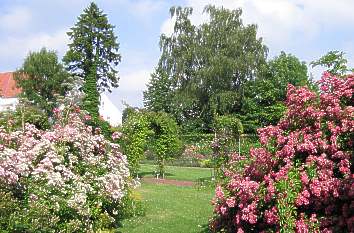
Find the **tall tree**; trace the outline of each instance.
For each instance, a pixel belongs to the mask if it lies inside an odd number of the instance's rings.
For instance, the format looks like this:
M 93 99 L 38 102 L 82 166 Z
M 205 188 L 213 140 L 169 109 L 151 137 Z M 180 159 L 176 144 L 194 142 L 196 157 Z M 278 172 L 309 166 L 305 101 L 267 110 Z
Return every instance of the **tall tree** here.
M 99 112 L 100 92 L 107 91 L 111 91 L 111 87 L 118 87 L 118 83 L 119 79 L 116 67 L 121 60 L 121 56 L 118 51 L 119 47 L 114 31 L 114 26 L 109 24 L 107 16 L 96 4 L 92 2 L 83 12 L 78 18 L 78 20 L 74 27 L 67 33 L 71 40 L 68 51 L 62 60 L 67 64 L 67 69 L 74 75 L 84 78 L 83 92 L 85 93 L 84 105 L 84 109 L 88 111 L 94 118 L 98 118 Z
M 170 108 L 169 105 L 171 102 L 171 98 L 170 81 L 168 75 L 164 71 L 160 69 L 156 69 L 154 73 L 150 75 L 152 76 L 151 77 L 150 81 L 147 86 L 147 91 L 144 92 L 144 104 L 149 110 L 157 112 L 160 111 L 170 112 Z
M 307 74 L 307 67 L 305 62 L 301 62 L 298 58 L 291 54 L 287 54 L 281 51 L 280 55 L 270 60 L 262 70 L 261 74 L 258 79 L 253 82 L 249 82 L 245 91 L 245 99 L 241 113 L 239 116 L 244 122 L 246 132 L 254 132 L 256 128 L 263 127 L 272 124 L 277 124 L 285 110 L 285 104 L 287 88 L 288 84 L 291 84 L 295 86 L 302 86 L 309 85 L 310 81 Z
M 262 39 L 257 37 L 257 25 L 244 25 L 241 18 L 242 11 L 240 9 L 234 10 L 229 10 L 212 6 L 206 6 L 205 12 L 209 17 L 209 21 L 198 26 L 192 24 L 190 18 L 193 12 L 192 8 L 171 7 L 171 17 L 176 19 L 174 27 L 174 32 L 170 35 L 162 35 L 160 40 L 161 56 L 155 73 L 144 96 L 145 100 L 145 106 L 154 111 L 157 106 L 159 110 L 163 110 L 174 115 L 180 124 L 186 126 L 191 123 L 195 124 L 195 119 L 199 119 L 200 128 L 209 129 L 215 115 L 221 115 L 240 110 L 243 96 L 245 83 L 256 78 L 258 71 L 266 62 L 267 48 L 262 44 Z M 157 91 L 162 87 L 165 93 L 161 96 Z
M 41 109 L 46 111 L 49 116 L 57 103 L 57 101 L 59 96 L 64 96 L 70 88 L 71 79 L 69 75 L 65 70 L 63 66 L 58 59 L 56 52 L 43 48 L 37 52 L 30 52 L 25 59 L 23 64 L 15 73 L 15 77 L 17 84 L 22 90 L 22 94 L 23 96 Z

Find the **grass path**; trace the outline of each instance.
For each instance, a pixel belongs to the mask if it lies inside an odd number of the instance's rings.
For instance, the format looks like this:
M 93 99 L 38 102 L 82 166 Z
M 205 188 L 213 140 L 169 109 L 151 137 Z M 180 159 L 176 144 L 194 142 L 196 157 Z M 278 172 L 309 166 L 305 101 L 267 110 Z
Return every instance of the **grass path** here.
M 139 192 L 146 207 L 146 215 L 142 217 L 131 218 L 123 221 L 122 226 L 119 231 L 123 233 L 200 233 L 205 232 L 208 221 L 212 214 L 212 207 L 210 203 L 213 196 L 213 188 L 196 189 L 196 187 L 184 186 L 179 186 L 164 184 L 154 184 L 143 182 L 137 191 Z M 178 180 L 186 180 L 195 181 L 200 178 L 205 178 L 210 177 L 210 173 L 209 169 L 197 168 L 167 167 L 167 178 Z M 144 166 L 142 172 L 147 176 L 151 176 L 154 167 L 150 165 Z

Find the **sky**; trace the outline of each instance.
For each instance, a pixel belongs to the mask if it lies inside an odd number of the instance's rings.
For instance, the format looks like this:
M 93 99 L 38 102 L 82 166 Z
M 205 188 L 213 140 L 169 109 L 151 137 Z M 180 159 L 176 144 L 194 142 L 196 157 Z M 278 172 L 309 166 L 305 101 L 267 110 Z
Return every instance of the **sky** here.
M 345 52 L 350 65 L 354 65 L 354 34 L 351 29 L 354 22 L 354 0 L 349 0 L 102 0 L 94 2 L 108 15 L 109 22 L 115 26 L 115 32 L 118 38 L 122 60 L 118 67 L 120 79 L 118 88 L 107 96 L 121 111 L 124 107 L 123 103 L 139 107 L 143 106 L 143 91 L 160 57 L 159 40 L 161 33 L 170 34 L 173 28 L 173 19 L 170 19 L 169 10 L 170 6 L 190 6 L 194 9 L 192 19 L 192 23 L 199 24 L 207 19 L 203 12 L 204 5 L 212 4 L 231 9 L 242 8 L 243 12 L 242 18 L 245 24 L 254 23 L 258 25 L 258 35 L 263 38 L 265 43 L 269 49 L 269 58 L 276 56 L 282 51 L 293 54 L 307 63 L 317 59 L 331 50 L 337 50 Z M 66 34 L 75 23 L 78 17 L 91 1 L 78 0 L 0 0 L 0 72 L 13 71 L 21 66 L 26 55 L 31 51 L 36 51 L 43 47 L 57 51 L 59 58 L 65 54 L 69 40 Z M 318 69 L 309 69 L 315 78 L 319 78 L 322 71 Z

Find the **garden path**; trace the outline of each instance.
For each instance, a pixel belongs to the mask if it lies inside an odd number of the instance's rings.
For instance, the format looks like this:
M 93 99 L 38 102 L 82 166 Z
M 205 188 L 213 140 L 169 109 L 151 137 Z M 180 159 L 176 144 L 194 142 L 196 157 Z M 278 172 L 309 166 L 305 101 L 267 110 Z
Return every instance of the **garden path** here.
M 196 183 L 193 181 L 183 181 L 179 180 L 165 179 L 160 179 L 144 177 L 142 180 L 148 183 L 157 184 L 167 184 L 179 186 L 194 186 Z

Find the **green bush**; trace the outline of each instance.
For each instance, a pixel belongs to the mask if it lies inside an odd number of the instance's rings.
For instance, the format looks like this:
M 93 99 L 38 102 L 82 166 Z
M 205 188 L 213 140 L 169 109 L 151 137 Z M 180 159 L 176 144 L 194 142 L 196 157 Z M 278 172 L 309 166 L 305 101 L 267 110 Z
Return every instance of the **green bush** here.
M 129 162 L 129 166 L 132 174 L 137 175 L 139 169 L 139 165 L 145 154 L 154 159 L 157 163 L 160 174 L 163 176 L 165 162 L 170 158 L 179 156 L 181 154 L 182 146 L 182 142 L 179 138 L 179 129 L 175 120 L 169 115 L 163 112 L 156 112 L 140 111 L 136 110 L 135 112 L 131 112 L 125 120 L 122 127 L 122 136 L 119 140 L 121 143 L 124 154 L 126 154 Z
M 129 118 L 127 118 L 122 126 L 122 137 L 118 139 L 121 145 L 124 154 L 126 154 L 129 164 L 129 168 L 133 176 L 138 174 L 139 166 L 140 162 L 144 156 L 144 152 L 148 149 L 148 139 L 153 132 L 150 128 L 150 124 L 149 120 L 148 115 L 141 112 L 136 112 L 129 115 Z
M 193 144 L 206 142 L 208 144 L 213 140 L 214 136 L 214 134 L 196 133 L 191 133 L 189 134 L 185 134 L 181 136 L 181 140 L 182 140 L 184 144 Z
M 51 213 L 50 209 L 46 203 L 42 202 L 31 202 L 24 206 L 22 201 L 16 197 L 14 197 L 13 193 L 9 192 L 0 191 L 0 232 L 51 232 L 55 229 L 59 223 L 59 218 Z
M 165 168 L 165 162 L 167 159 L 179 156 L 182 152 L 182 142 L 179 138 L 179 128 L 174 118 L 166 113 L 162 112 L 152 112 L 149 114 L 150 122 L 150 126 L 153 133 L 150 139 L 150 147 L 152 151 L 156 156 L 156 158 L 158 165 L 158 170 L 160 174 L 164 178 Z
M 7 111 L 0 112 L 0 126 L 7 128 L 7 130 L 13 131 L 21 129 L 24 127 L 25 123 L 29 123 L 36 126 L 36 128 L 44 130 L 49 128 L 50 127 L 50 123 L 48 117 L 45 112 L 33 106 L 23 104 L 19 104 L 14 111 L 9 110 Z
M 212 168 L 213 167 L 213 163 L 211 159 L 204 159 L 199 161 L 200 167 L 208 168 Z
M 228 163 L 230 157 L 230 153 L 236 152 L 239 146 L 240 142 L 239 142 L 241 135 L 243 132 L 243 128 L 242 124 L 240 120 L 234 116 L 230 115 L 226 115 L 224 116 L 217 116 L 214 121 L 214 128 L 215 136 L 212 143 L 213 152 L 213 164 L 217 176 L 222 175 L 222 173 L 220 170 L 222 166 Z

